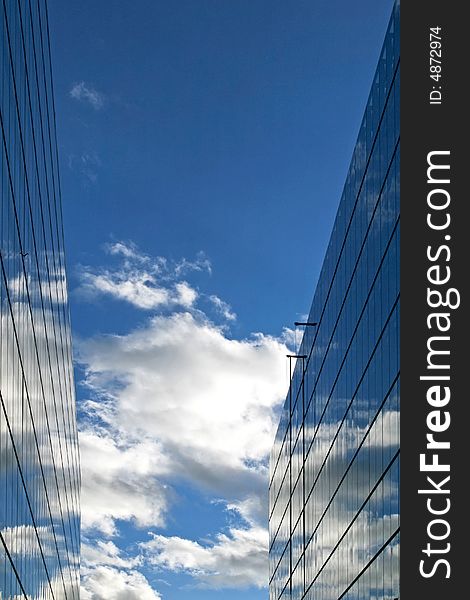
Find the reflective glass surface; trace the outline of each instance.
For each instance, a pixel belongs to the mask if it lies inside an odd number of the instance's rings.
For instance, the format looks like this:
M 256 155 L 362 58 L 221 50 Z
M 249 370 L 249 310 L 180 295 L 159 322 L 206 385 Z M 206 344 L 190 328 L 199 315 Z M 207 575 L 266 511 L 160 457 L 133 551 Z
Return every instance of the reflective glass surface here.
M 397 2 L 392 14 L 308 320 L 319 325 L 306 327 L 299 353 L 307 357 L 297 359 L 270 459 L 270 599 L 361 600 L 392 600 L 399 597 L 399 310 L 399 160 L 399 6 Z
M 0 599 L 79 599 L 79 469 L 69 317 L 68 311 L 55 123 L 46 0 L 3 0 L 0 9 L 0 124 L 1 128 L 0 197 Z

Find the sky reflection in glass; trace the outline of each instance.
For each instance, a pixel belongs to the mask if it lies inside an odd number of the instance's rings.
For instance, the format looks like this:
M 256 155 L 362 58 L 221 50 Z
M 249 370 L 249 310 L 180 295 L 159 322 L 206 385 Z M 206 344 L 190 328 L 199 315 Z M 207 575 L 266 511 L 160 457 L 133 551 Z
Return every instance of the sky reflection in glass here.
M 308 320 L 319 324 L 315 327 L 307 327 L 298 353 L 308 358 L 297 360 L 271 456 L 270 501 L 270 599 L 361 600 L 391 600 L 399 596 L 399 181 L 399 3 L 395 4 L 388 29 Z
M 0 599 L 57 599 L 79 597 L 79 471 L 70 332 L 65 272 L 60 191 L 58 172 L 52 83 L 46 5 L 44 1 L 34 2 L 6 0 L 1 7 L 0 41 L 1 47 L 0 107 L 1 127 L 0 274 Z

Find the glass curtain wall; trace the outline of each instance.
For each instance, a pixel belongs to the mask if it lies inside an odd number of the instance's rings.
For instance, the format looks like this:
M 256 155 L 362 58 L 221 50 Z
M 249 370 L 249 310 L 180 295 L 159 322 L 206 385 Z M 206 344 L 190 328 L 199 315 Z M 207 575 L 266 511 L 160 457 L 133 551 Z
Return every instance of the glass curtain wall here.
M 399 115 L 400 78 L 399 61 L 399 5 L 398 1 L 394 7 L 370 93 L 308 321 L 317 322 L 317 326 L 307 326 L 298 353 L 306 357 L 297 359 L 271 455 L 270 498 L 270 600 L 371 600 L 392 600 L 399 597 L 399 316 L 400 312 L 399 261 L 399 170 L 400 158 Z
M 60 191 L 46 0 L 2 0 L 0 8 L 0 179 L 1 183 L 0 198 L 0 599 L 79 599 L 79 486 L 80 482 L 69 317 L 68 311 Z

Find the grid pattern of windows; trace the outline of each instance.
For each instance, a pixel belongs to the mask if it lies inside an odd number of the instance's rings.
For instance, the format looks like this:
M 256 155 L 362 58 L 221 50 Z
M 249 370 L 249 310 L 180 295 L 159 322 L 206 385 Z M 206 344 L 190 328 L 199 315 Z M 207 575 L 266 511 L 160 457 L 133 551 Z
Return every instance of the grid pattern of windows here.
M 271 455 L 270 496 L 270 599 L 314 600 L 392 600 L 399 597 L 399 271 L 399 5 L 397 1 L 392 14 L 309 317 L 317 326 L 306 326 L 297 360 Z
M 2 0 L 0 8 L 0 183 L 0 562 L 0 600 L 35 599 L 79 599 L 79 488 L 80 482 L 69 317 L 68 312 L 59 180 L 46 0 Z

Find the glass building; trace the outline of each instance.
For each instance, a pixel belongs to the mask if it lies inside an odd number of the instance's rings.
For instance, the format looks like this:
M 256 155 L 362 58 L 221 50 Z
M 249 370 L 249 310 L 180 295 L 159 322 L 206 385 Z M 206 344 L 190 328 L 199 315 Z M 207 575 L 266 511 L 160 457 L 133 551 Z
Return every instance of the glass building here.
M 271 455 L 270 496 L 270 599 L 353 600 L 392 600 L 399 597 L 399 435 L 399 175 L 400 153 L 399 118 L 399 5 L 398 1 L 394 7 L 342 195 L 308 320 L 304 333 Z
M 80 482 L 69 318 L 67 299 L 61 205 L 46 0 L 4 0 L 0 9 L 0 124 L 1 128 L 0 201 L 0 600 L 79 599 L 79 486 Z

